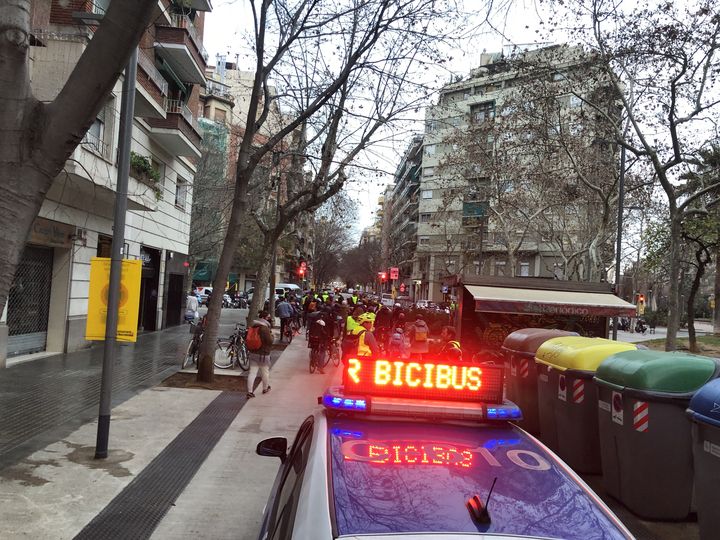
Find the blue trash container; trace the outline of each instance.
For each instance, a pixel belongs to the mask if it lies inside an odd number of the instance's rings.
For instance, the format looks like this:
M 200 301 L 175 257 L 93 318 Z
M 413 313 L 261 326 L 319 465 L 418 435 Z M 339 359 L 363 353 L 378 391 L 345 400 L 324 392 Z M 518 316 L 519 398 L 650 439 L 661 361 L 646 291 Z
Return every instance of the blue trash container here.
M 720 532 L 720 496 L 718 496 L 718 486 L 720 486 L 720 378 L 708 383 L 698 390 L 690 402 L 686 412 L 692 421 L 692 432 L 694 469 L 695 499 L 701 540 L 711 540 L 717 539 Z

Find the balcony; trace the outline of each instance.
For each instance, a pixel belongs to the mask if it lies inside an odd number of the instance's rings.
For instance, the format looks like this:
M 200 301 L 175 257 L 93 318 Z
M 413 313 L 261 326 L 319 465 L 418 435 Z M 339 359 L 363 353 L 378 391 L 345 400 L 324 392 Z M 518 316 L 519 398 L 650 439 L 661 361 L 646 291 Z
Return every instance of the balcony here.
M 207 12 L 212 11 L 212 6 L 210 0 L 189 0 L 189 7 L 198 11 L 203 11 Z
M 154 61 L 147 56 L 144 52 L 140 51 L 138 55 L 138 64 L 136 92 L 135 107 L 135 116 L 139 117 L 158 118 L 166 118 L 166 104 L 168 92 L 168 83 L 155 66 Z
M 166 100 L 166 118 L 162 119 L 152 118 L 147 119 L 152 137 L 172 155 L 200 158 L 201 132 L 199 125 L 189 109 L 184 103 L 178 100 Z
M 194 25 L 187 16 L 179 14 L 171 14 L 172 26 L 156 26 L 156 36 L 155 49 L 158 55 L 165 60 L 182 81 L 197 84 L 205 84 L 205 70 L 207 66 L 208 54 L 204 48 Z
M 230 92 L 230 86 L 221 82 L 208 79 L 206 85 L 205 89 L 203 93 L 206 95 L 215 97 L 226 101 L 234 105 L 234 98 Z

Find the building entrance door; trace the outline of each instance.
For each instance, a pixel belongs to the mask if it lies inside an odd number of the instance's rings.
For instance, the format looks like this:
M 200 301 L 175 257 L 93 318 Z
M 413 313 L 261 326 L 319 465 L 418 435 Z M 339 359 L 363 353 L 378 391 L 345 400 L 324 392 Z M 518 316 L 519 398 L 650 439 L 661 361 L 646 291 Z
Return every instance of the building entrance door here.
M 53 249 L 27 245 L 24 250 L 22 257 L 9 292 L 7 317 L 8 331 L 8 356 L 13 356 L 30 353 L 44 351 L 46 347 L 53 263 Z

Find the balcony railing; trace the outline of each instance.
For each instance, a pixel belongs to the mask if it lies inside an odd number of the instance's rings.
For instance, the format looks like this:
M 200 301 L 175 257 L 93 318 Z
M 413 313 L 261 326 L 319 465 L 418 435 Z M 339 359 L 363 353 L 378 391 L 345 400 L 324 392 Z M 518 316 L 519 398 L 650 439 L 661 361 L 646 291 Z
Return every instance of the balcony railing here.
M 166 112 L 176 114 L 180 114 L 185 120 L 199 134 L 203 133 L 197 121 L 186 104 L 179 100 L 168 99 L 166 107 Z
M 109 145 L 90 132 L 87 132 L 81 142 L 81 146 L 92 151 L 97 154 L 101 155 L 104 159 L 110 160 L 110 149 Z
M 222 97 L 229 100 L 234 101 L 234 97 L 230 94 L 228 86 L 213 80 L 208 79 L 206 86 L 206 90 L 207 94 Z
M 155 66 L 152 60 L 144 53 L 140 52 L 138 55 L 138 63 L 143 70 L 154 84 L 159 88 L 163 96 L 168 96 L 168 83 Z
M 194 25 L 187 15 L 180 14 L 173 14 L 171 18 L 173 26 L 186 29 L 196 47 L 207 64 L 209 59 L 209 55 L 205 49 Z

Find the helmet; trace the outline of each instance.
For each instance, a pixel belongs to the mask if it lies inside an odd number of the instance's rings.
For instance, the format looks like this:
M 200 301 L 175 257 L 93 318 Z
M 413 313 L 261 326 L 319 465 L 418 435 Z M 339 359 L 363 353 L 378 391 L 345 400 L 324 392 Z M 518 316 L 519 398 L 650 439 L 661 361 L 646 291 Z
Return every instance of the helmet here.
M 375 314 L 371 312 L 367 312 L 365 313 L 364 313 L 358 317 L 358 323 L 361 324 L 368 323 L 366 322 L 374 323 L 375 319 Z
M 327 325 L 326 324 L 324 320 L 320 319 L 319 320 L 315 322 L 323 327 Z

